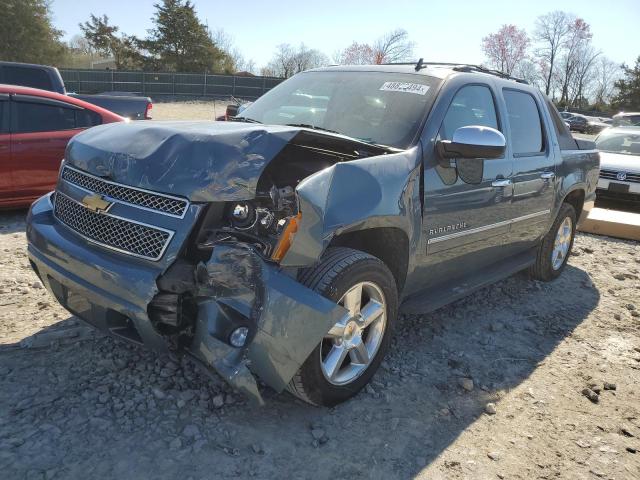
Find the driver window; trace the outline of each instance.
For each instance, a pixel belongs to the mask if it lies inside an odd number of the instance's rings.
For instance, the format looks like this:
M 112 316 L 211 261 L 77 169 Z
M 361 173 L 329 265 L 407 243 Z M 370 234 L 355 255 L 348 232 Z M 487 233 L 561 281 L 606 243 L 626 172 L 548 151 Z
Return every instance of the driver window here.
M 443 140 L 451 140 L 455 131 L 461 127 L 474 125 L 477 126 L 484 126 L 499 129 L 493 97 L 491 91 L 487 86 L 479 85 L 470 85 L 462 88 L 457 92 L 444 118 L 439 134 L 439 138 Z

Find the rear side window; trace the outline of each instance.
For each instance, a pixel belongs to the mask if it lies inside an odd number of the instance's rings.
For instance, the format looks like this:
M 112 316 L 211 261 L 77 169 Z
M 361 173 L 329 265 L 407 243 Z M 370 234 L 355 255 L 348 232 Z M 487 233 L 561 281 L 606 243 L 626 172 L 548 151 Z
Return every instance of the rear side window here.
M 440 131 L 440 138 L 443 140 L 451 140 L 455 131 L 461 127 L 474 125 L 490 127 L 495 129 L 499 129 L 493 96 L 490 90 L 487 86 L 479 85 L 470 85 L 462 88 L 457 92 L 445 116 Z
M 640 126 L 640 115 L 624 115 L 613 119 L 612 126 Z
M 47 73 L 43 69 L 15 66 L 2 66 L 3 79 L 3 83 L 23 86 L 47 90 L 52 90 L 52 87 L 50 79 Z
M 87 128 L 98 125 L 102 124 L 102 119 L 100 115 L 90 110 L 83 109 L 75 111 L 76 117 L 76 122 L 75 124 L 76 128 Z
M 577 145 L 571 134 L 569 129 L 561 117 L 557 109 L 550 100 L 546 97 L 546 103 L 551 117 L 561 150 L 573 150 L 578 149 Z
M 537 105 L 532 95 L 526 92 L 511 90 L 503 90 L 504 98 L 506 103 L 510 128 L 511 141 L 514 156 L 524 156 L 535 155 L 544 150 L 543 140 L 542 125 L 540 116 Z
M 9 109 L 9 104 L 7 99 L 0 98 L 0 134 L 7 133 L 9 132 L 9 121 L 8 117 Z
M 58 106 L 44 104 L 24 102 L 14 102 L 13 132 L 18 133 L 41 132 L 66 130 L 76 128 L 75 109 Z

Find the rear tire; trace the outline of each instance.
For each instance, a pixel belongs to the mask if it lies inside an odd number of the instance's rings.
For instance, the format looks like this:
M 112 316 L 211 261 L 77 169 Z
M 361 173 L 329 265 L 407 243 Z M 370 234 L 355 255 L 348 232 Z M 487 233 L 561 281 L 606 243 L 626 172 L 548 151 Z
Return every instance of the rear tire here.
M 530 273 L 533 278 L 543 281 L 550 281 L 556 278 L 561 274 L 565 267 L 573 245 L 575 234 L 577 215 L 574 207 L 567 203 L 563 203 L 555 220 L 549 231 L 543 238 L 538 246 L 536 262 L 530 269 Z
M 298 398 L 315 405 L 333 406 L 352 397 L 368 383 L 378 368 L 389 346 L 398 310 L 398 293 L 394 277 L 386 265 L 379 259 L 361 251 L 343 247 L 328 248 L 318 266 L 300 271 L 299 282 L 350 310 L 350 314 L 335 324 L 310 355 L 290 382 L 287 389 Z

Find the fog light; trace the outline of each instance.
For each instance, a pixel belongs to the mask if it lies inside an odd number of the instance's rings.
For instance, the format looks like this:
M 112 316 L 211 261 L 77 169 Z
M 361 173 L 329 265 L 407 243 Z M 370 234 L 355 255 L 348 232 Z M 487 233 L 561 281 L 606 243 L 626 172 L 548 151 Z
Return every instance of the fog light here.
M 247 327 L 239 327 L 232 332 L 229 338 L 229 342 L 232 346 L 237 347 L 242 347 L 245 345 L 249 331 Z

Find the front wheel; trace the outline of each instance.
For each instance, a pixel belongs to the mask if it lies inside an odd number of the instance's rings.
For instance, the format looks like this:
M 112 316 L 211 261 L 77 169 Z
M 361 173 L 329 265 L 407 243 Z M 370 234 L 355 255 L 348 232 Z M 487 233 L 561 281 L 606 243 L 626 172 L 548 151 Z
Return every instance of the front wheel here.
M 392 334 L 392 327 L 397 315 L 398 303 L 398 293 L 394 278 L 386 265 L 376 257 L 354 249 L 341 247 L 328 249 L 322 260 L 316 267 L 304 270 L 299 277 L 300 282 L 344 307 L 348 311 L 326 334 L 290 382 L 288 390 L 302 400 L 315 405 L 332 406 L 342 402 L 353 396 L 367 384 L 377 369 L 389 346 Z
M 536 279 L 544 281 L 549 281 L 557 278 L 565 267 L 572 248 L 575 234 L 577 215 L 574 207 L 567 203 L 563 203 L 555 220 L 551 228 L 542 240 L 538 248 L 536 262 L 530 269 L 530 273 Z

